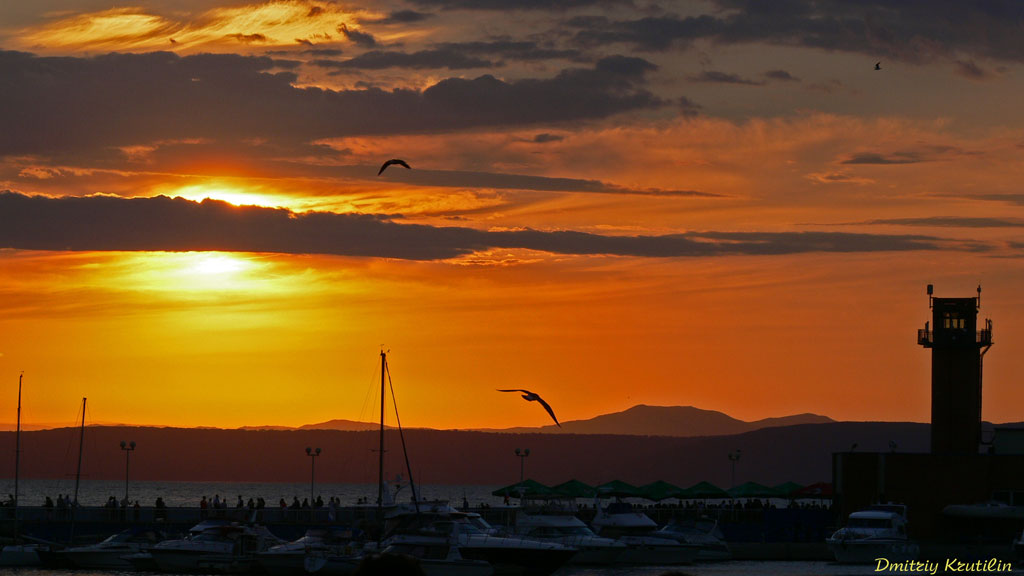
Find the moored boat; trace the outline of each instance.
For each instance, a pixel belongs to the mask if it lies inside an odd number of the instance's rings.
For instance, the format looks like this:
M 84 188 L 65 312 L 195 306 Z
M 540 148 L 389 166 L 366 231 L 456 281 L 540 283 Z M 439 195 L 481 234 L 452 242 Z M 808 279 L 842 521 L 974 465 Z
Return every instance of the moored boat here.
M 519 537 L 504 537 L 486 533 L 464 513 L 458 511 L 446 504 L 421 505 L 418 512 L 407 507 L 395 512 L 383 547 L 402 542 L 409 536 L 427 536 L 443 539 L 458 547 L 459 555 L 464 559 L 485 561 L 493 567 L 495 574 L 510 574 L 534 576 L 545 576 L 554 572 L 576 555 L 577 549 L 552 542 L 542 542 Z
M 884 558 L 892 562 L 901 562 L 915 560 L 919 552 L 919 546 L 908 538 L 905 505 L 880 505 L 850 514 L 846 526 L 838 530 L 826 541 L 837 562 L 853 564 L 872 564 L 879 558 Z
M 15 450 L 15 464 L 14 493 L 9 504 L 13 508 L 12 513 L 14 521 L 14 543 L 3 546 L 0 550 L 0 567 L 24 567 L 39 566 L 41 562 L 39 545 L 34 543 L 28 543 L 21 540 L 18 526 L 19 518 L 19 495 L 20 461 L 21 444 L 20 440 L 21 430 L 21 407 L 23 372 L 19 377 L 18 387 L 17 416 Z
M 597 506 L 597 511 L 591 524 L 598 535 L 613 538 L 626 545 L 626 550 L 619 556 L 618 563 L 641 565 L 679 565 L 694 563 L 698 550 L 698 546 L 684 543 L 671 538 L 655 536 L 658 526 L 652 519 L 642 512 L 635 510 L 628 502 L 614 501 L 603 507 Z
M 697 553 L 695 558 L 697 562 L 722 561 L 732 559 L 732 554 L 715 522 L 708 520 L 687 522 L 674 520 L 652 534 L 656 536 L 669 538 L 697 547 Z
M 0 567 L 38 567 L 41 563 L 40 550 L 45 548 L 37 544 L 29 543 L 14 544 L 6 545 L 0 548 Z
M 166 535 L 162 532 L 149 528 L 134 528 L 117 533 L 94 545 L 74 547 L 57 552 L 57 556 L 65 558 L 74 568 L 95 569 L 108 569 L 115 570 L 132 569 L 133 565 L 125 556 L 140 553 L 166 539 Z
M 193 528 L 189 537 L 183 539 L 162 541 L 148 550 L 159 571 L 175 573 L 226 573 L 235 574 L 251 572 L 256 566 L 256 554 L 283 542 L 262 526 L 244 526 L 235 524 L 205 523 Z
M 519 536 L 544 542 L 554 542 L 577 549 L 577 553 L 570 559 L 570 564 L 607 565 L 617 562 L 627 549 L 627 545 L 614 539 L 598 536 L 584 523 L 575 516 L 577 510 L 574 500 L 566 500 L 554 498 L 547 498 L 542 501 L 525 501 L 523 507 L 516 511 L 514 531 Z
M 458 524 L 453 522 L 448 535 L 431 535 L 426 533 L 414 534 L 397 534 L 390 538 L 387 545 L 381 553 L 385 555 L 400 555 L 414 558 L 427 576 L 491 576 L 495 570 L 488 561 L 463 557 L 460 544 L 460 530 Z
M 361 543 L 354 542 L 352 530 L 337 528 L 329 529 L 309 529 L 303 537 L 294 541 L 273 546 L 266 550 L 256 554 L 256 559 L 261 569 L 272 576 L 300 576 L 309 572 L 306 566 L 307 556 L 323 557 L 336 556 L 357 556 L 361 550 Z

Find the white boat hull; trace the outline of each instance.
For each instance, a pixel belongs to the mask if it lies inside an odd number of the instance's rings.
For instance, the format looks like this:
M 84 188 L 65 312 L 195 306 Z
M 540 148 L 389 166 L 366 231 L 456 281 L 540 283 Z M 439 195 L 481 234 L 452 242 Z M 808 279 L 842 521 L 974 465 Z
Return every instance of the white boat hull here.
M 692 564 L 696 558 L 698 549 L 694 546 L 672 543 L 666 543 L 666 539 L 649 537 L 633 537 L 627 536 L 619 539 L 628 546 L 619 557 L 618 562 L 623 564 L 640 565 L 677 565 Z
M 622 555 L 627 549 L 623 547 L 605 547 L 603 548 L 589 548 L 581 549 L 570 559 L 569 564 L 580 565 L 610 565 L 619 562 Z
M 892 562 L 902 562 L 916 560 L 920 549 L 917 544 L 908 540 L 892 539 L 861 539 L 859 540 L 829 540 L 828 545 L 837 562 L 847 564 L 875 564 L 879 558 L 884 558 Z
M 159 569 L 154 560 L 151 554 L 148 552 L 139 552 L 132 554 L 127 554 L 122 557 L 125 561 L 129 563 L 132 569 L 136 571 L 153 572 Z
M 4 546 L 0 551 L 0 566 L 5 567 L 25 567 L 40 566 L 41 560 L 38 551 L 38 545 L 32 544 L 18 544 Z
M 287 552 L 263 552 L 256 555 L 256 559 L 262 571 L 272 576 L 301 576 L 306 574 L 304 563 L 307 555 L 305 551 L 292 550 Z
M 196 552 L 180 550 L 151 550 L 154 561 L 160 571 L 174 573 L 198 573 L 237 574 L 251 572 L 255 564 L 254 557 L 219 553 Z
M 303 566 L 307 574 L 315 574 L 318 576 L 347 576 L 354 573 L 361 560 L 361 556 L 339 556 L 317 555 L 306 555 Z
M 494 569 L 489 563 L 484 561 L 462 560 L 436 560 L 422 559 L 418 561 L 426 576 L 490 576 L 494 573 Z
M 84 569 L 117 570 L 132 570 L 134 565 L 124 557 L 138 552 L 138 550 L 124 549 L 120 550 L 68 550 L 59 553 L 67 559 L 75 568 Z

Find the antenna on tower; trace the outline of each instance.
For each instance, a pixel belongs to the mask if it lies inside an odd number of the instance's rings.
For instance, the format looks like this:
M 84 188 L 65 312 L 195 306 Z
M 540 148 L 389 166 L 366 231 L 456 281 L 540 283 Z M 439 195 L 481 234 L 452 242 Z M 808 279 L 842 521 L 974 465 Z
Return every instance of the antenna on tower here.
M 929 299 L 929 309 L 933 308 L 932 307 L 932 297 L 934 289 L 932 284 L 928 284 L 927 287 L 927 292 Z
M 978 309 L 980 309 L 981 295 L 982 289 L 980 283 L 977 287 L 977 296 L 976 305 Z

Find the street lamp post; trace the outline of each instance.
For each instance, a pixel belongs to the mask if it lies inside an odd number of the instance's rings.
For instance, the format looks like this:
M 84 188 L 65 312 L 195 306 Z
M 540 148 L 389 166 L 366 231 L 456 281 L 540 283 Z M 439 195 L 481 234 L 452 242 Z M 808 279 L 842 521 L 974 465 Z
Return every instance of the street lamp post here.
M 309 447 L 306 447 L 305 451 L 307 455 L 311 457 L 311 487 L 310 506 L 312 507 L 315 500 L 315 458 L 321 454 L 321 448 L 315 448 L 315 450 Z
M 525 460 L 530 454 L 530 448 L 523 449 L 515 448 L 515 454 L 521 459 L 521 466 L 520 483 L 522 483 L 524 479 L 524 472 Z M 520 488 L 520 493 L 522 490 Z
M 736 462 L 740 459 L 742 450 L 738 449 L 733 452 L 728 454 L 728 457 L 731 462 L 731 487 L 736 487 L 736 475 L 735 477 Z
M 125 479 L 125 494 L 124 498 L 125 504 L 127 506 L 129 479 L 129 471 L 130 453 L 136 449 L 136 442 L 134 441 L 126 442 L 121 440 L 120 445 L 120 449 L 124 451 L 126 456 Z

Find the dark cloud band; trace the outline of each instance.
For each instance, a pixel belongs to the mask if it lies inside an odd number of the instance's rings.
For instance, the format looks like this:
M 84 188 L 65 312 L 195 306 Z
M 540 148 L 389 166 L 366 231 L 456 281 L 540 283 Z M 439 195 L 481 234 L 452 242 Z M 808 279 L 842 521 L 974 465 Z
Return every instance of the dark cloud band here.
M 398 223 L 380 215 L 321 213 L 294 213 L 281 208 L 238 207 L 219 201 L 196 202 L 180 198 L 157 197 L 129 199 L 105 196 L 52 198 L 7 192 L 0 193 L 0 247 L 36 250 L 105 251 L 232 251 L 301 254 L 322 254 L 424 260 L 448 259 L 491 248 L 518 248 L 574 255 L 611 255 L 645 257 L 686 257 L 728 255 L 772 255 L 814 252 L 875 252 L 948 249 L 945 241 L 929 236 L 852 234 L 829 232 L 701 232 L 655 236 L 608 236 L 575 231 L 488 231 L 459 227 L 440 227 Z
M 924 63 L 939 56 L 969 63 L 957 56 L 962 55 L 1005 61 L 1024 62 L 1024 44 L 1019 39 L 1024 20 L 1024 3 L 1014 0 L 990 0 L 966 2 L 961 0 L 910 1 L 906 0 L 793 0 L 782 2 L 765 2 L 761 0 L 716 0 L 714 13 L 683 17 L 670 14 L 627 20 L 613 20 L 600 16 L 577 17 L 567 21 L 568 26 L 576 28 L 575 40 L 579 45 L 594 46 L 623 43 L 641 50 L 655 51 L 690 47 L 695 40 L 706 39 L 722 44 L 763 43 L 846 51 L 876 57 Z M 983 73 L 975 66 L 961 64 L 961 72 L 978 78 Z
M 482 127 L 515 126 L 605 118 L 622 112 L 660 107 L 666 103 L 644 88 L 644 74 L 654 66 L 639 58 L 607 57 L 590 68 L 568 68 L 549 78 L 504 81 L 487 74 L 473 79 L 449 78 L 422 90 L 399 89 L 388 91 L 373 88 L 341 91 L 295 87 L 296 73 L 283 70 L 272 58 L 206 54 L 184 57 L 171 53 L 113 54 L 91 58 L 44 58 L 25 53 L 0 52 L 0 156 L 32 154 L 89 153 L 96 149 L 135 145 L 164 140 L 204 139 L 220 142 L 259 138 L 290 147 L 324 138 L 351 136 L 445 132 Z

